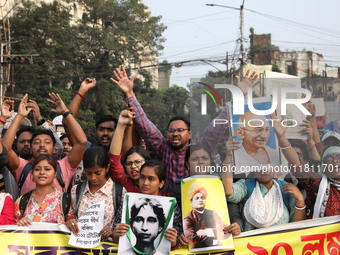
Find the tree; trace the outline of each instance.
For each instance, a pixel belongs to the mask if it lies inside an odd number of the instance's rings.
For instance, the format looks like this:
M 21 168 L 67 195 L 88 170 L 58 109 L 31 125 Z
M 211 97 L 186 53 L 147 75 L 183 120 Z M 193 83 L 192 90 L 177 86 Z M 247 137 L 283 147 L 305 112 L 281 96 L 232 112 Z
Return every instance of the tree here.
M 70 9 L 67 4 L 76 1 L 70 0 L 68 1 L 55 1 L 49 4 L 42 2 L 40 6 L 30 1 L 22 1 L 22 7 L 17 9 L 15 15 L 10 20 L 11 24 L 12 40 L 24 40 L 19 43 L 12 45 L 12 54 L 39 54 L 39 58 L 35 56 L 33 65 L 15 65 L 15 89 L 17 94 L 29 93 L 31 99 L 36 100 L 42 109 L 42 115 L 46 118 L 53 118 L 46 103 L 47 93 L 52 91 L 60 93 L 65 102 L 69 103 L 74 94 L 70 92 L 78 89 L 82 80 L 87 77 L 96 77 L 98 85 L 88 96 L 83 105 L 79 115 L 79 120 L 82 126 L 87 126 L 88 130 L 92 130 L 88 116 L 111 114 L 118 116 L 125 103 L 118 88 L 109 79 L 112 75 L 112 70 L 120 64 L 139 63 L 145 56 L 156 56 L 158 51 L 162 48 L 164 25 L 160 23 L 160 17 L 150 17 L 145 5 L 136 0 L 83 0 L 85 12 L 81 21 L 71 23 Z M 138 81 L 141 89 L 150 87 L 150 79 Z

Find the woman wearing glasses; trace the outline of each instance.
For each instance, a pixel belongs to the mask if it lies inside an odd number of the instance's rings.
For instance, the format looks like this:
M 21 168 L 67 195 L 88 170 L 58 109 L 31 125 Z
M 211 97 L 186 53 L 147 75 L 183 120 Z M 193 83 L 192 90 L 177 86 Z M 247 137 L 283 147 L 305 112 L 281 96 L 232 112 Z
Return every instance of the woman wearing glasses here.
M 121 112 L 118 120 L 118 124 L 113 137 L 111 144 L 109 153 L 110 161 L 110 171 L 112 179 L 116 182 L 120 184 L 129 192 L 140 192 L 138 181 L 140 177 L 140 170 L 141 166 L 146 162 L 144 161 L 151 159 L 149 152 L 139 146 L 135 146 L 130 148 L 125 154 L 123 159 L 125 163 L 127 176 L 125 173 L 124 168 L 121 162 L 121 154 L 123 142 L 124 133 L 127 126 L 130 122 L 130 119 L 133 118 L 133 113 L 127 110 Z

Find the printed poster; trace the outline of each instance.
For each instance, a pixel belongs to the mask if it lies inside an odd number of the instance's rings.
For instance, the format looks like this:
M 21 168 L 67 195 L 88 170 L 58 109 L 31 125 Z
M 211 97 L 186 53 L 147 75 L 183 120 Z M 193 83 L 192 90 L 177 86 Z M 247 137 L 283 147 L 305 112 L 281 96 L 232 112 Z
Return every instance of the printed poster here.
M 126 234 L 119 239 L 118 253 L 123 255 L 148 254 L 158 254 L 156 255 L 170 254 L 171 243 L 164 236 L 164 232 L 169 228 L 173 226 L 173 214 L 176 203 L 176 199 L 171 197 L 156 196 L 136 193 L 126 193 L 124 199 L 123 203 L 122 222 L 130 225 L 130 227 Z
M 228 103 L 228 107 L 230 119 L 229 121 L 231 129 L 231 134 L 236 136 L 235 140 L 242 142 L 239 149 L 233 151 L 234 164 L 233 171 L 236 174 L 244 174 L 247 176 L 252 172 L 261 170 L 266 171 L 273 167 L 276 172 L 282 172 L 281 165 L 280 153 L 277 138 L 269 115 L 256 115 L 251 112 L 247 104 L 244 105 L 244 114 L 242 115 L 233 114 L 233 107 L 232 103 Z M 266 97 L 260 98 L 253 98 L 253 107 L 258 110 L 266 110 L 271 108 L 272 103 L 270 98 Z
M 230 225 L 227 205 L 224 193 L 224 189 L 221 180 L 215 176 L 192 176 L 182 180 L 181 188 L 182 194 L 182 213 L 184 234 L 190 242 L 189 249 L 190 252 L 194 252 L 216 250 L 234 250 L 233 236 L 229 233 L 224 233 L 223 229 Z

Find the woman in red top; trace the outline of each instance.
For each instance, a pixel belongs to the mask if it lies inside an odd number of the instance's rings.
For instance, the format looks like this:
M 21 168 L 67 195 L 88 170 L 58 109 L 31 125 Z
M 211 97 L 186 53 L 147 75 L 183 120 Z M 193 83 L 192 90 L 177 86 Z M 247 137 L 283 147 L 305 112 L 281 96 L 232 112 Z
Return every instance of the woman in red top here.
M 116 182 L 120 184 L 129 192 L 141 193 L 139 186 L 138 181 L 140 177 L 140 170 L 141 166 L 146 162 L 144 161 L 151 159 L 150 154 L 144 149 L 139 146 L 132 147 L 126 152 L 124 156 L 124 161 L 126 166 L 126 170 L 127 176 L 125 173 L 124 168 L 121 162 L 121 154 L 123 142 L 124 133 L 128 124 L 129 124 L 133 117 L 133 113 L 127 110 L 121 112 L 119 117 L 118 122 L 111 144 L 109 153 L 110 161 L 110 172 L 112 179 Z
M 8 193 L 0 193 L 0 213 L 1 211 L 0 218 L 0 225 L 14 225 L 14 202 L 10 194 Z

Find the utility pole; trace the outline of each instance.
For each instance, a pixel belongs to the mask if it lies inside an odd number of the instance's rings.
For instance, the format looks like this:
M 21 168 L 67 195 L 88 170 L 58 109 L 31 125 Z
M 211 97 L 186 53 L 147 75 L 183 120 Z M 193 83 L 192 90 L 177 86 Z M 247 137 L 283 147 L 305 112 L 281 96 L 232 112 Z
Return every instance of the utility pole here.
M 242 5 L 238 8 L 223 5 L 213 4 L 206 4 L 206 6 L 214 6 L 232 9 L 241 11 L 240 12 L 240 38 L 238 38 L 238 42 L 240 43 L 240 50 L 238 58 L 240 62 L 240 75 L 241 81 L 243 78 L 243 72 L 244 60 L 245 52 L 244 41 L 245 43 L 244 34 L 244 4 L 245 0 L 243 0 Z
M 244 59 L 245 52 L 244 41 L 245 41 L 244 38 L 244 2 L 246 0 L 243 0 L 243 2 L 241 6 L 240 7 L 240 53 L 239 57 L 240 63 L 240 75 L 241 79 L 243 79 L 243 75 Z

